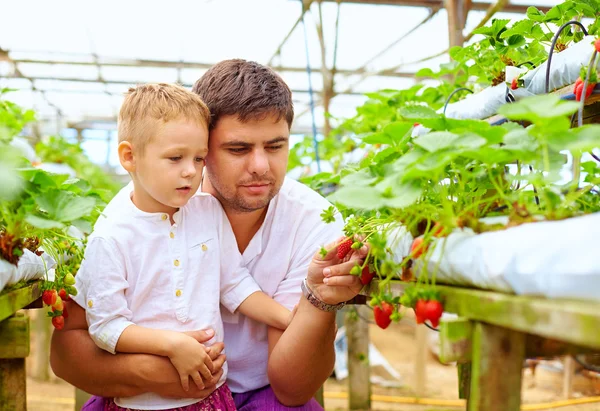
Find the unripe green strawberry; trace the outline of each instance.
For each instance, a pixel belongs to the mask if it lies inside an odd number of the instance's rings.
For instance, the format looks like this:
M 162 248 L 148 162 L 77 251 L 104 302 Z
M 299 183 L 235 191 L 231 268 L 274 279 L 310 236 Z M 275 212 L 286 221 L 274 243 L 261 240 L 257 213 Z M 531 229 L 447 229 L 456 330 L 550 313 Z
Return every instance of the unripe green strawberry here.
M 69 286 L 70 286 L 74 285 L 76 281 L 75 280 L 74 276 L 70 273 L 69 273 L 65 275 L 64 280 L 65 284 Z

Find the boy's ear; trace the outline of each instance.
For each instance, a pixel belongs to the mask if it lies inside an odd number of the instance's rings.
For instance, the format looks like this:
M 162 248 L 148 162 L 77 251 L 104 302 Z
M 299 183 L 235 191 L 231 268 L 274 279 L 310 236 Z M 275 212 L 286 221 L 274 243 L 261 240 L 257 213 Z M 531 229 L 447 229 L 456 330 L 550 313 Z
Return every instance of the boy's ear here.
M 133 148 L 130 142 L 126 141 L 122 141 L 118 146 L 118 152 L 120 163 L 125 170 L 130 173 L 135 172 L 135 158 L 133 152 Z

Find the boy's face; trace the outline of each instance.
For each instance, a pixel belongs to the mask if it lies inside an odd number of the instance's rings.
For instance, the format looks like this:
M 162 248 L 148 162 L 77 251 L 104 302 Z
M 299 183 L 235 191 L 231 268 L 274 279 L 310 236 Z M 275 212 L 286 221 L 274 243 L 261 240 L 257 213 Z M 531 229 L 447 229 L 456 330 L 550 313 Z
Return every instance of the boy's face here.
M 215 128 L 211 131 L 209 144 L 210 148 L 206 168 L 212 189 L 208 188 L 210 192 L 219 198 L 224 206 L 240 212 L 250 212 L 264 208 L 279 191 L 286 175 L 289 149 L 289 128 L 285 119 L 277 120 L 275 116 L 268 116 L 264 119 L 242 122 L 235 116 L 225 116 L 220 118 Z
M 138 207 L 145 211 L 171 213 L 180 207 L 184 206 L 197 191 L 201 182 L 204 162 L 208 149 L 208 131 L 206 127 L 182 119 L 166 123 L 153 137 L 141 154 L 134 153 L 135 159 L 135 171 L 134 175 L 136 187 L 134 194 L 134 199 Z

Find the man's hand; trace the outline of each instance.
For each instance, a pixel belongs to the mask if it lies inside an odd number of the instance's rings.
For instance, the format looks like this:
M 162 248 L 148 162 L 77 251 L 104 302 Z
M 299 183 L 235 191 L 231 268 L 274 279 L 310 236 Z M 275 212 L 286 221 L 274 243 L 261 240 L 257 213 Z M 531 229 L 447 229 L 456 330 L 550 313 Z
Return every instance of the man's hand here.
M 315 253 L 309 266 L 307 280 L 308 285 L 315 295 L 322 301 L 328 304 L 336 304 L 350 300 L 358 294 L 362 288 L 359 277 L 350 274 L 350 270 L 357 264 L 362 264 L 364 259 L 368 253 L 368 248 L 365 246 L 358 250 L 351 250 L 349 254 L 341 261 L 337 256 L 337 246 L 346 238 L 340 238 L 336 242 L 331 243 L 324 247 L 326 252 L 324 256 L 319 252 Z

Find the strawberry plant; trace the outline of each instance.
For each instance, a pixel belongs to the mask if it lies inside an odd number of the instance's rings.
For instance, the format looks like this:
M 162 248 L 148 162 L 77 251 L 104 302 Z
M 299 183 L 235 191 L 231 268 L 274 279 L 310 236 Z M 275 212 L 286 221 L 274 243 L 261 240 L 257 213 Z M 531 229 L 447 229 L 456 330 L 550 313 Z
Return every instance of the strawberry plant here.
M 93 225 L 107 197 L 106 190 L 96 190 L 86 181 L 66 175 L 53 174 L 33 167 L 25 158 L 21 158 L 18 151 L 10 146 L 11 139 L 18 134 L 27 123 L 34 120 L 33 113 L 20 109 L 17 105 L 0 99 L 0 171 L 0 200 L 0 258 L 17 267 L 26 249 L 40 256 L 45 252 L 57 263 L 52 275 L 48 270 L 42 286 L 44 302 L 52 309 L 48 314 L 56 328 L 62 328 L 67 314 L 63 303 L 76 293 L 74 276 L 83 257 L 83 249 L 86 234 L 90 233 Z M 73 236 L 76 230 L 81 234 Z
M 369 256 L 354 274 L 362 276 L 362 270 L 370 264 L 373 273 L 380 279 L 380 291 L 373 296 L 378 301 L 385 301 L 386 287 L 392 279 L 417 280 L 414 296 L 402 302 L 413 308 L 420 299 L 432 314 L 425 316 L 435 326 L 442 309 L 438 299 L 427 293 L 435 291 L 435 269 L 431 270 L 428 264 L 419 264 L 420 273 L 413 275 L 415 261 L 427 261 L 434 247 L 444 247 L 444 237 L 454 230 L 470 229 L 477 233 L 507 229 L 513 226 L 537 221 L 562 219 L 600 210 L 594 189 L 600 181 L 600 172 L 596 164 L 584 163 L 580 169 L 587 174 L 582 186 L 577 179 L 563 181 L 561 172 L 567 163 L 566 150 L 575 157 L 600 145 L 600 125 L 589 125 L 573 129 L 569 118 L 579 107 L 578 103 L 563 101 L 553 95 L 533 97 L 502 107 L 501 114 L 514 121 L 495 127 L 484 121 L 450 119 L 425 106 L 407 105 L 399 109 L 393 121 L 386 117 L 372 135 L 381 140 L 363 138 L 368 141 L 384 141 L 380 135 L 385 134 L 385 144 L 358 163 L 341 170 L 336 176 L 320 176 L 326 181 L 339 181 L 336 191 L 328 197 L 346 220 L 345 233 L 348 237 L 357 236 L 370 246 Z M 394 255 L 388 242 L 402 229 L 415 239 L 410 252 L 403 256 Z M 412 137 L 415 121 L 432 130 L 428 134 Z M 323 212 L 324 221 L 333 219 L 334 208 Z M 504 216 L 506 222 L 489 222 L 487 217 Z

